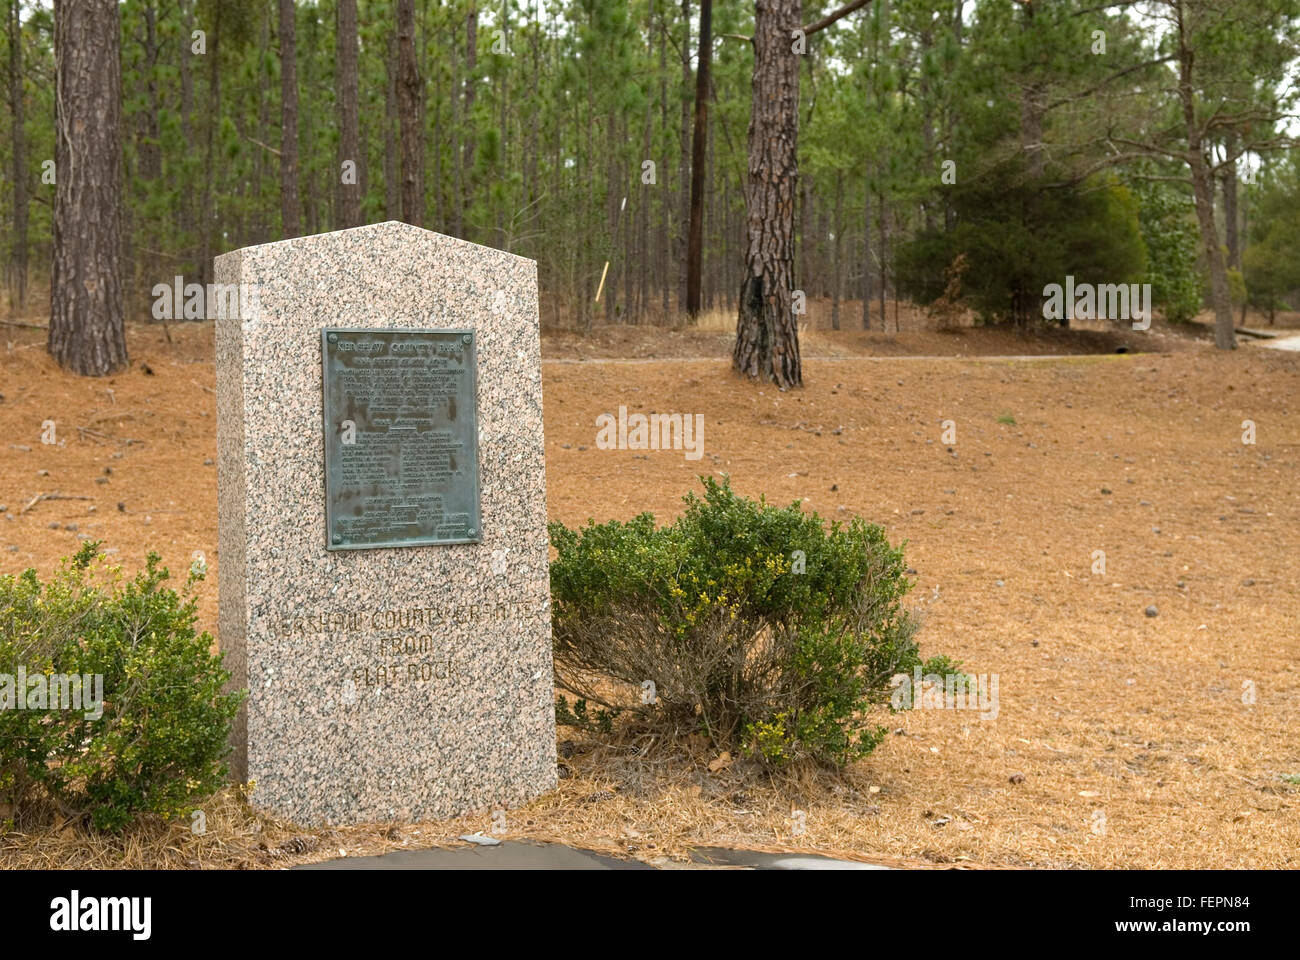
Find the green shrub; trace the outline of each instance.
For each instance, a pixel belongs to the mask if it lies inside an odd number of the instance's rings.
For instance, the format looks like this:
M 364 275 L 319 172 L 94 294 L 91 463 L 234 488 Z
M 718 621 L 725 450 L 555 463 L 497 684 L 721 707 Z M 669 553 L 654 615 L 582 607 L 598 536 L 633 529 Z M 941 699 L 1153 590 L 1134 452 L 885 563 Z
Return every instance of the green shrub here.
M 890 677 L 917 664 L 916 622 L 900 603 L 910 587 L 901 550 L 890 546 L 882 529 L 858 518 L 826 528 L 819 516 L 802 512 L 797 502 L 783 509 L 736 495 L 727 482 L 703 477 L 704 499 L 688 494 L 679 520 L 657 529 L 651 514 L 572 530 L 556 522 L 549 531 L 557 556 L 550 568 L 557 685 L 587 701 L 626 711 L 667 732 L 705 732 L 718 749 L 744 751 L 774 765 L 805 758 L 842 766 L 872 751 L 885 731 L 863 716 L 872 705 L 888 702 Z
M 1238 308 L 1246 304 L 1248 296 L 1245 281 L 1241 271 L 1230 267 L 1226 272 L 1229 290 L 1230 303 L 1234 308 Z
M 191 590 L 202 574 L 192 569 L 182 594 L 161 585 L 169 576 L 156 554 L 149 555 L 145 570 L 123 583 L 116 569 L 105 567 L 96 542 L 88 542 L 44 585 L 32 569 L 19 576 L 0 577 L 0 673 L 13 678 L 21 667 L 29 677 L 57 675 L 102 676 L 101 709 L 14 709 L 14 699 L 0 702 L 0 797 L 8 799 L 19 821 L 44 800 L 52 801 L 66 816 L 88 820 L 96 829 L 118 830 L 143 812 L 170 818 L 183 814 L 225 782 L 229 731 L 243 693 L 222 693 L 230 674 L 221 667 L 222 656 L 211 653 L 212 637 L 195 632 L 196 603 Z
M 1151 283 L 1154 304 L 1172 324 L 1189 322 L 1200 309 L 1203 301 L 1198 265 L 1199 233 L 1192 199 L 1187 192 L 1165 182 L 1137 179 L 1130 186 L 1140 203 L 1139 219 L 1143 241 L 1148 254 L 1148 267 L 1144 280 Z M 1151 171 L 1140 168 L 1134 171 L 1139 174 Z
M 1066 275 L 1074 275 L 1076 283 L 1137 282 L 1147 270 L 1147 257 L 1140 230 L 1137 202 L 1127 188 L 1111 176 L 1097 176 L 1080 185 L 1047 187 L 1024 169 L 1022 157 L 994 165 L 978 176 L 943 187 L 944 199 L 956 216 L 952 228 L 942 223 L 919 229 L 894 248 L 898 289 L 918 303 L 930 306 L 947 297 L 951 284 L 950 266 L 963 254 L 966 260 L 958 294 L 963 305 L 985 318 L 1035 325 L 1044 321 L 1044 287 L 1065 282 Z M 1056 171 L 1051 171 L 1048 180 L 1061 179 Z

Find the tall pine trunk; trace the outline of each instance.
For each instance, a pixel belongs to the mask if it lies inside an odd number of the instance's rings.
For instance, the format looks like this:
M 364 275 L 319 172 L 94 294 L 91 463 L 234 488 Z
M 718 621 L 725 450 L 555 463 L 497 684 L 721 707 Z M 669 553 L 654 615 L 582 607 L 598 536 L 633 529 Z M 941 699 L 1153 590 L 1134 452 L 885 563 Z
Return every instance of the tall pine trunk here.
M 401 146 L 401 196 L 402 220 L 416 226 L 423 226 L 422 159 L 422 130 L 420 110 L 420 82 L 415 50 L 415 24 L 413 0 L 397 0 L 397 50 L 398 56 L 397 101 Z
M 1235 160 L 1228 163 L 1222 174 L 1224 223 L 1225 227 L 1225 239 L 1228 251 L 1227 267 L 1241 270 L 1241 252 L 1239 231 L 1238 181 L 1236 164 Z M 1230 158 L 1238 149 L 1238 139 L 1235 132 L 1229 132 L 1224 146 Z
M 871 268 L 870 270 L 871 252 L 871 192 L 869 184 L 864 184 L 863 229 L 862 284 L 861 290 L 862 304 L 862 330 L 870 330 Z
M 117 0 L 55 0 L 56 107 L 55 158 L 56 182 L 53 228 L 53 253 L 48 351 L 62 367 L 83 375 L 101 376 L 119 371 L 128 364 L 123 321 L 123 296 L 121 272 L 122 134 L 119 13 Z
M 671 314 L 671 261 L 669 221 L 672 215 L 671 205 L 666 191 L 659 194 L 659 233 L 657 241 L 658 268 L 657 273 L 660 283 L 662 321 L 667 323 Z M 661 129 L 666 133 L 668 129 L 668 88 L 667 43 L 668 32 L 666 9 L 660 4 L 659 11 L 660 36 L 659 40 L 660 118 Z
M 387 55 L 385 59 L 386 80 L 385 97 L 384 141 L 385 215 L 390 220 L 401 220 L 401 198 L 397 135 L 397 91 L 396 36 L 391 30 L 387 36 Z
M 269 143 L 273 141 L 271 114 L 275 99 L 270 95 L 270 74 L 266 67 L 273 48 L 272 43 L 271 9 L 269 4 L 262 9 L 259 37 L 260 52 L 258 57 L 257 84 L 257 112 L 256 129 L 263 142 Z M 262 244 L 273 240 L 271 213 L 265 204 L 258 203 L 253 218 L 253 226 L 249 239 L 252 244 Z M 269 151 L 259 150 L 254 155 L 252 193 L 254 197 L 263 197 L 263 182 L 271 162 L 268 158 Z
M 358 33 L 356 0 L 338 0 L 336 30 L 336 56 L 340 134 L 337 176 L 338 188 L 336 202 L 338 226 L 345 228 L 359 226 L 362 220 L 361 201 L 362 168 L 364 159 L 360 144 L 358 90 Z M 346 182 L 343 173 L 344 164 L 350 161 L 354 165 L 351 171 L 351 183 Z
M 465 52 L 466 56 L 463 107 L 460 129 L 461 134 L 464 138 L 461 163 L 465 185 L 461 201 L 463 218 L 463 210 L 473 189 L 473 169 L 476 144 L 473 114 L 477 95 L 477 36 L 478 16 L 476 7 L 471 9 L 466 16 L 466 41 Z M 468 231 L 460 235 L 465 238 Z
M 782 388 L 802 385 L 800 353 L 792 307 L 793 226 L 797 170 L 799 62 L 791 47 L 793 33 L 800 28 L 801 0 L 756 0 L 751 118 L 748 134 L 748 157 L 745 271 L 741 286 L 733 367 L 751 378 L 773 381 Z
M 712 0 L 701 0 L 694 111 L 687 264 L 686 312 L 692 320 L 698 317 L 701 305 L 701 292 L 704 204 L 704 186 L 708 125 L 708 110 L 712 37 L 711 26 Z
M 28 209 L 22 61 L 22 42 L 20 0 L 9 0 L 9 98 L 11 110 L 11 168 L 14 233 L 11 251 L 9 282 L 11 307 L 20 310 L 24 307 L 28 268 Z
M 843 172 L 837 170 L 835 181 L 835 197 L 833 221 L 834 240 L 833 245 L 833 279 L 831 324 L 833 330 L 840 330 L 840 306 L 842 295 L 842 247 Z
M 281 140 L 280 163 L 282 227 L 281 236 L 286 239 L 296 237 L 301 233 L 299 212 L 300 198 L 298 175 L 298 99 L 296 69 L 296 29 L 294 0 L 279 0 L 279 36 L 281 67 Z
M 420 68 L 416 65 L 415 46 L 415 0 L 398 0 L 398 87 L 395 92 L 398 103 L 398 124 L 402 141 L 402 219 L 415 227 L 424 225 L 424 196 L 421 189 L 420 174 L 424 139 L 420 127 Z
M 1179 67 L 1178 90 L 1188 142 L 1187 158 L 1189 162 L 1196 211 L 1204 250 L 1211 277 L 1211 300 L 1215 313 L 1215 342 L 1218 349 L 1233 350 L 1236 344 L 1225 260 L 1220 244 L 1214 212 L 1214 187 L 1211 169 L 1206 157 L 1201 125 L 1196 115 L 1196 97 L 1193 84 L 1193 54 L 1186 44 L 1186 25 L 1180 20 L 1177 25 L 1179 42 L 1178 57 Z
M 216 133 L 220 120 L 220 107 L 221 79 L 219 52 L 223 7 L 218 5 L 212 8 L 212 24 L 206 56 L 208 71 L 208 94 L 206 107 L 208 116 L 205 132 L 206 142 L 204 157 L 203 186 L 199 217 L 199 274 L 201 282 L 205 284 L 211 281 L 213 268 L 213 234 L 215 195 L 214 189 L 216 161 Z
M 193 143 L 193 79 L 191 69 L 191 60 L 194 55 L 192 47 L 193 19 L 193 0 L 178 0 L 181 12 L 182 30 L 179 66 L 181 85 L 181 132 L 184 143 Z M 181 187 L 179 191 L 179 203 L 178 226 L 185 243 L 193 244 L 195 235 L 195 218 L 193 197 L 188 182 L 188 173 L 182 168 Z M 194 249 L 191 245 L 188 254 L 193 255 Z
M 679 214 L 678 228 L 674 246 L 674 258 L 677 268 L 677 308 L 679 312 L 685 309 L 688 282 L 687 253 L 690 216 L 690 196 L 689 192 L 691 147 L 691 111 L 686 96 L 691 84 L 690 55 L 690 0 L 681 0 L 682 34 L 680 49 L 682 74 L 682 92 L 680 104 L 679 176 L 677 187 Z
M 877 191 L 879 226 L 879 296 L 880 330 L 888 332 L 888 323 L 886 306 L 887 288 L 887 261 L 888 246 L 887 223 L 887 210 L 884 198 L 883 187 Z
M 141 178 L 148 181 L 155 181 L 160 178 L 162 170 L 161 131 L 160 121 L 161 107 L 158 85 L 157 65 L 161 51 L 161 44 L 157 30 L 157 13 L 152 4 L 145 4 L 142 9 L 145 31 L 141 41 L 147 109 L 141 112 L 138 147 L 139 159 L 138 171 Z

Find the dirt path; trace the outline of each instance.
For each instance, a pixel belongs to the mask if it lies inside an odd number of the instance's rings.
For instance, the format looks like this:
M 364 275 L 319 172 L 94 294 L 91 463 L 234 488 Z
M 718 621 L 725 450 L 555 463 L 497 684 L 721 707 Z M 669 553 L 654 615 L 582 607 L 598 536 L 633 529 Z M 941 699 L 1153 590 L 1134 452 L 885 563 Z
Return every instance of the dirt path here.
M 1258 345 L 1264 347 L 1271 349 L 1294 352 L 1300 351 L 1300 335 L 1290 335 L 1290 336 L 1258 341 Z

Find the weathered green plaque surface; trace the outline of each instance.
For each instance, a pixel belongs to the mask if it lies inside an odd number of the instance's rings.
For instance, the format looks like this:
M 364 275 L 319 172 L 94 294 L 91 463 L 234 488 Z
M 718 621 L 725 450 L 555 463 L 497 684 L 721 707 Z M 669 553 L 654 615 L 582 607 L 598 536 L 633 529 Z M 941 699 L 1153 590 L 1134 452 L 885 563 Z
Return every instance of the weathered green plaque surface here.
M 327 548 L 337 550 L 477 542 L 480 538 L 474 334 L 466 330 L 326 329 L 322 331 Z

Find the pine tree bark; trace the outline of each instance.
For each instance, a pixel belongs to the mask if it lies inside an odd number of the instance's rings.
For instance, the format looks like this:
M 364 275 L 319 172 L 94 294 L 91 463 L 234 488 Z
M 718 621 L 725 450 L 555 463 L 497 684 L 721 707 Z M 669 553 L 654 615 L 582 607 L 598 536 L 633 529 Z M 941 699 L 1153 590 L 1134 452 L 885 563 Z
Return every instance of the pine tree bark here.
M 462 126 L 461 110 L 463 99 L 462 87 L 463 81 L 460 76 L 458 45 L 453 42 L 450 46 L 450 114 L 451 118 L 450 149 L 453 172 L 452 223 L 452 235 L 464 239 L 464 189 L 463 162 L 460 137 Z
M 161 48 L 157 30 L 157 12 L 152 3 L 144 3 L 141 10 L 145 25 L 145 35 L 141 43 L 148 109 L 140 113 L 139 174 L 143 180 L 154 181 L 161 177 L 162 163 L 160 120 L 161 107 L 156 70 Z
M 615 151 L 611 149 L 605 153 L 605 164 L 607 223 L 606 258 L 609 262 L 604 291 L 605 323 L 612 324 L 617 320 L 618 286 L 621 265 L 614 253 L 617 249 L 619 238 L 621 196 L 619 191 L 618 170 L 615 160 Z M 615 132 L 615 115 L 611 110 L 606 116 L 605 133 L 609 144 L 617 143 Z
M 396 131 L 398 125 L 396 47 L 396 33 L 391 31 L 387 34 L 387 54 L 385 58 L 386 82 L 385 99 L 384 146 L 385 209 L 388 220 L 401 220 L 401 189 L 398 156 L 399 150 Z
M 862 330 L 870 330 L 871 268 L 871 240 L 870 236 L 871 226 L 871 193 L 869 184 L 864 184 L 863 231 L 862 284 L 861 294 L 862 300 Z
M 879 226 L 879 288 L 878 293 L 879 299 L 880 327 L 883 333 L 888 331 L 888 323 L 886 301 L 888 289 L 887 284 L 887 256 L 888 252 L 887 209 L 884 199 L 883 188 L 877 191 Z
M 831 324 L 833 330 L 840 330 L 840 306 L 842 295 L 842 279 L 843 275 L 842 264 L 842 215 L 843 193 L 843 171 L 836 171 L 835 199 L 833 223 L 834 238 L 833 247 L 833 279 Z
M 9 99 L 11 111 L 11 171 L 14 232 L 10 258 L 9 288 L 12 307 L 20 311 L 24 307 L 28 272 L 28 208 L 23 83 L 21 15 L 20 0 L 9 0 Z
M 637 265 L 638 269 L 638 292 L 635 316 L 635 322 L 639 324 L 645 322 L 650 295 L 649 286 L 649 275 L 654 263 L 651 245 L 651 231 L 650 226 L 653 208 L 653 191 L 643 184 L 639 190 L 638 217 L 640 228 L 639 232 Z M 647 100 L 644 119 L 642 143 L 642 157 L 650 158 L 652 152 L 653 120 L 653 105 Z
M 430 228 L 439 232 L 447 233 L 446 220 L 444 216 L 442 187 L 443 179 L 442 157 L 444 152 L 439 148 L 433 150 L 433 186 L 430 192 L 433 196 L 434 208 L 432 224 Z M 442 91 L 442 78 L 441 71 L 435 71 L 433 75 L 433 143 L 440 146 L 443 142 Z M 428 105 L 426 101 L 425 113 L 427 118 Z
M 815 231 L 811 221 L 810 179 L 802 176 L 799 185 L 799 227 L 797 239 L 797 246 L 800 274 L 798 278 L 799 288 L 806 292 L 811 290 L 811 279 L 814 275 L 811 264 L 813 236 Z
M 301 231 L 298 168 L 298 98 L 296 68 L 296 14 L 294 0 L 279 0 L 279 37 L 281 68 L 281 139 L 280 164 L 282 228 L 281 233 L 282 239 L 298 237 Z
M 466 17 L 466 42 L 465 51 L 466 57 L 461 130 L 463 140 L 461 164 L 465 183 L 467 184 L 462 195 L 462 216 L 468 193 L 472 188 L 473 167 L 476 143 L 473 114 L 477 95 L 477 34 L 478 16 L 476 8 L 471 8 Z
M 1224 222 L 1225 226 L 1225 238 L 1228 250 L 1227 267 L 1241 270 L 1241 255 L 1239 227 L 1238 184 L 1236 164 L 1234 160 L 1224 168 L 1222 175 Z M 1239 138 L 1231 131 L 1226 138 L 1225 148 L 1230 156 L 1237 151 Z
M 677 311 L 683 311 L 687 300 L 687 284 L 688 280 L 687 255 L 690 214 L 690 196 L 689 192 L 691 149 L 691 110 L 685 95 L 691 84 L 690 53 L 690 0 L 681 0 L 682 34 L 681 44 L 682 92 L 680 107 L 679 170 L 677 189 L 679 216 L 674 245 L 674 259 L 677 269 Z
M 656 191 L 659 201 L 659 232 L 656 244 L 657 250 L 662 319 L 666 324 L 671 314 L 671 293 L 672 283 L 670 269 L 671 260 L 669 223 L 672 212 L 667 192 L 660 193 Z M 659 58 L 660 90 L 659 99 L 661 128 L 666 134 L 668 127 L 667 11 L 663 5 L 659 5 Z
M 123 321 L 123 296 L 121 272 L 122 134 L 119 13 L 117 0 L 56 0 L 54 7 L 56 72 L 55 193 L 50 323 L 47 349 L 61 367 L 82 375 L 101 376 L 122 370 L 128 363 Z
M 693 320 L 697 319 L 701 305 L 701 291 L 704 206 L 704 179 L 706 160 L 712 34 L 711 29 L 712 0 L 701 0 L 694 111 L 687 266 L 686 313 Z
M 270 94 L 270 82 L 269 71 L 259 68 L 257 84 L 257 129 L 259 138 L 266 143 L 274 142 L 274 137 L 271 115 L 275 100 Z M 254 244 L 263 244 L 271 241 L 274 237 L 272 219 L 269 209 L 264 204 L 258 203 L 254 214 L 250 240 Z M 254 153 L 252 195 L 256 197 L 263 197 L 263 182 L 271 163 L 269 151 L 259 150 Z M 260 64 L 273 48 L 272 40 L 273 32 L 271 22 L 273 11 L 267 4 L 262 9 L 259 33 Z
M 791 47 L 793 33 L 800 28 L 801 0 L 756 0 L 751 117 L 748 134 L 748 154 L 745 274 L 741 286 L 733 367 L 750 378 L 774 381 L 781 389 L 802 385 L 800 352 L 792 306 L 793 228 L 795 193 L 797 186 L 797 146 L 799 62 Z
M 336 54 L 339 120 L 340 130 L 337 177 L 338 187 L 336 201 L 338 225 L 343 228 L 359 226 L 362 222 L 361 201 L 362 168 L 364 159 L 360 143 L 358 89 L 358 32 L 356 0 L 338 0 L 336 26 Z M 344 182 L 343 169 L 346 162 L 353 163 L 351 183 Z
M 511 158 L 510 153 L 512 143 L 509 133 L 508 115 L 509 101 L 509 68 L 498 58 L 499 70 L 497 81 L 499 88 L 499 117 L 498 124 L 500 145 L 497 158 L 498 174 L 502 182 L 508 182 Z M 504 227 L 504 201 L 491 194 L 496 212 L 496 226 L 499 242 L 503 249 L 509 249 L 510 243 L 506 238 Z M 500 24 L 505 49 L 509 50 L 509 4 L 502 4 Z
M 401 145 L 401 196 L 402 220 L 416 226 L 423 226 L 422 155 L 422 138 L 420 102 L 420 80 L 416 57 L 414 5 L 412 0 L 397 0 L 397 47 L 398 57 L 397 100 Z
M 1177 88 L 1187 135 L 1187 158 L 1189 162 L 1195 207 L 1205 254 L 1211 277 L 1211 300 L 1215 315 L 1215 341 L 1217 349 L 1235 350 L 1236 343 L 1225 260 L 1220 244 L 1214 213 L 1214 188 L 1211 169 L 1206 157 L 1201 125 L 1196 114 L 1196 96 L 1193 84 L 1194 54 L 1187 44 L 1186 27 L 1180 12 L 1177 22 L 1179 76 Z
M 1211 277 L 1211 300 L 1215 313 L 1215 342 L 1218 349 L 1233 350 L 1236 346 L 1226 265 L 1214 217 L 1213 183 L 1208 164 L 1198 144 L 1191 149 L 1191 167 L 1194 202 Z
M 191 70 L 193 21 L 193 0 L 178 0 L 181 13 L 182 30 L 179 66 L 181 85 L 181 132 L 184 143 L 193 143 L 193 128 L 192 119 L 194 102 L 193 79 Z M 178 227 L 185 243 L 193 243 L 195 231 L 195 217 L 192 193 L 183 182 L 179 191 Z
M 212 8 L 212 24 L 206 56 L 208 70 L 208 93 L 206 107 L 208 118 L 205 130 L 205 144 L 202 197 L 199 213 L 199 277 L 201 283 L 206 284 L 212 280 L 213 262 L 214 188 L 216 160 L 216 133 L 220 120 L 221 73 L 219 52 L 223 7 L 219 5 Z

